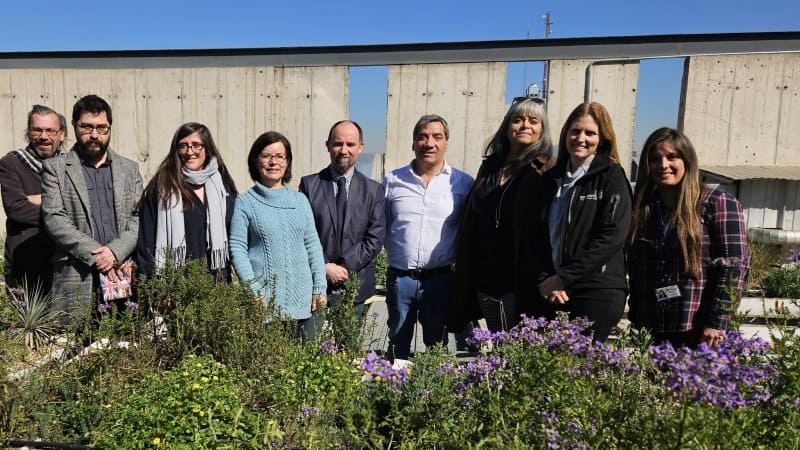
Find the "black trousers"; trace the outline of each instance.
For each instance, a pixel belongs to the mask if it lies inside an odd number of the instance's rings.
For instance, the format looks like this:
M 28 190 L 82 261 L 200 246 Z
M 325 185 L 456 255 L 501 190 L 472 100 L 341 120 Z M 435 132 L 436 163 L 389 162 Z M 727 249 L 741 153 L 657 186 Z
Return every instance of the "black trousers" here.
M 623 316 L 626 299 L 626 291 L 622 289 L 568 289 L 569 301 L 559 308 L 568 312 L 571 319 L 585 317 L 594 322 L 591 329 L 595 341 L 604 342 L 622 317 Z

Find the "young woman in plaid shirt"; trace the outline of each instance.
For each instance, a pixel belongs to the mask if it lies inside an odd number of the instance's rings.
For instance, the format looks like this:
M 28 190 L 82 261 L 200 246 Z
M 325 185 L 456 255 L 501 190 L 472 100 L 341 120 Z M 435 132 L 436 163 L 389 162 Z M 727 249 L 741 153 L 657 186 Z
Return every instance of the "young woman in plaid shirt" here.
M 682 132 L 669 128 L 661 128 L 652 133 L 646 141 L 640 160 L 638 182 L 635 190 L 630 235 L 628 241 L 628 261 L 630 288 L 629 317 L 635 327 L 650 330 L 656 343 L 668 341 L 677 347 L 683 345 L 693 347 L 703 342 L 713 347 L 721 342 L 734 303 L 739 297 L 747 271 L 749 261 L 742 209 L 735 197 L 721 190 L 701 185 L 697 156 L 689 139 Z

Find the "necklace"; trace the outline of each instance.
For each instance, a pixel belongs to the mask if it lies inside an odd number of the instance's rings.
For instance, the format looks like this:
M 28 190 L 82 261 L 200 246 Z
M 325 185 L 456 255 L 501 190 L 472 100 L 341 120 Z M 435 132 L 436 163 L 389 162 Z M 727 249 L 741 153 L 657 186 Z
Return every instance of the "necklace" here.
M 495 224 L 497 230 L 500 226 L 501 220 L 501 214 L 504 197 L 506 193 L 509 189 L 512 183 L 515 181 L 515 177 L 512 176 L 511 178 L 507 180 L 506 184 L 503 186 L 498 204 L 495 211 Z

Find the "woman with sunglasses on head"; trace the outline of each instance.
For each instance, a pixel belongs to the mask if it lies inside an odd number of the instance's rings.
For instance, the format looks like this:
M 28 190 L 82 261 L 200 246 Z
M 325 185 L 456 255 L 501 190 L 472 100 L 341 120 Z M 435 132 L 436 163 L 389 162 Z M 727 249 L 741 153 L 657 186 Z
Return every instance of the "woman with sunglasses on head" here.
M 323 251 L 316 229 L 311 207 L 306 196 L 286 186 L 292 177 L 292 152 L 290 143 L 286 137 L 278 132 L 270 131 L 259 136 L 252 145 L 247 158 L 249 173 L 255 185 L 236 200 L 231 230 L 231 257 L 239 279 L 249 283 L 257 297 L 268 306 L 273 303 L 293 337 L 305 340 L 316 338 L 313 323 L 308 320 L 317 308 L 325 308 L 327 301 L 327 283 Z
M 742 208 L 735 197 L 719 189 L 702 186 L 700 179 L 697 155 L 690 140 L 680 131 L 669 128 L 661 128 L 652 133 L 645 142 L 640 161 L 628 248 L 629 271 L 631 288 L 629 317 L 634 327 L 648 329 L 657 343 L 668 341 L 674 345 L 694 347 L 703 342 L 713 347 L 721 342 L 734 302 L 741 292 L 749 261 Z
M 546 269 L 540 277 L 539 290 L 542 297 L 556 309 L 568 312 L 571 318 L 585 317 L 593 322 L 591 329 L 596 341 L 604 341 L 623 314 L 627 288 L 623 247 L 629 231 L 631 204 L 631 188 L 619 161 L 615 136 L 609 114 L 601 104 L 592 102 L 578 105 L 567 118 L 560 135 L 558 160 L 554 168 L 544 175 L 544 187 L 542 195 L 549 202 L 543 213 L 541 230 L 546 233 L 541 240 L 546 249 L 541 265 Z
M 190 122 L 180 126 L 174 134 L 169 151 L 145 189 L 140 203 L 139 232 L 136 253 L 138 272 L 145 275 L 150 275 L 170 261 L 177 266 L 182 266 L 187 260 L 206 259 L 209 270 L 217 280 L 230 280 L 228 238 L 234 202 L 237 192 L 234 182 L 225 165 L 208 128 L 202 124 Z
M 535 292 L 535 286 L 525 286 L 525 280 L 536 279 L 531 267 L 532 259 L 526 233 L 526 223 L 536 191 L 534 185 L 541 169 L 552 160 L 552 147 L 546 113 L 541 98 L 516 98 L 484 152 L 484 159 L 466 202 L 457 242 L 456 261 L 456 276 L 459 294 L 450 304 L 448 325 L 451 330 L 460 331 L 470 321 L 484 316 L 491 331 L 511 328 L 519 322 L 521 314 L 533 315 L 532 302 L 526 293 Z

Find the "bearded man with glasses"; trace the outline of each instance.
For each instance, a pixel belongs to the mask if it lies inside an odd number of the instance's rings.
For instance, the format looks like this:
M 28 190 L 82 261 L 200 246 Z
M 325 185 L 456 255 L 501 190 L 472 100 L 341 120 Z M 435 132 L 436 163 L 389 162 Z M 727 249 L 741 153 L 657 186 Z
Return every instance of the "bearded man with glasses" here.
M 117 289 L 130 275 L 130 257 L 136 246 L 138 231 L 137 203 L 142 191 L 142 180 L 137 163 L 114 152 L 109 146 L 111 136 L 112 112 L 107 102 L 96 95 L 86 95 L 73 106 L 72 122 L 77 141 L 69 153 L 44 164 L 43 184 L 44 193 L 42 209 L 45 227 L 57 246 L 53 259 L 53 279 L 54 307 L 68 314 L 66 325 L 81 325 L 83 320 L 91 317 L 91 312 L 96 311 L 95 296 L 102 283 L 104 305 L 113 300 L 122 308 L 124 297 L 120 292 L 129 292 L 129 284 L 126 289 Z
M 30 292 L 36 289 L 43 294 L 50 291 L 52 282 L 52 270 L 48 264 L 42 264 L 42 260 L 47 261 L 53 256 L 54 244 L 45 232 L 41 219 L 43 162 L 59 153 L 66 136 L 66 121 L 63 115 L 46 106 L 34 105 L 28 116 L 28 124 L 25 137 L 28 144 L 25 148 L 11 151 L 0 160 L 0 188 L 4 210 L 6 214 L 5 269 L 4 273 L 6 285 L 9 292 L 19 294 L 24 287 Z

